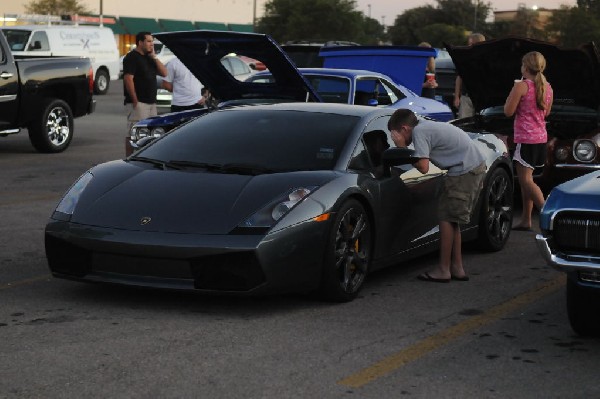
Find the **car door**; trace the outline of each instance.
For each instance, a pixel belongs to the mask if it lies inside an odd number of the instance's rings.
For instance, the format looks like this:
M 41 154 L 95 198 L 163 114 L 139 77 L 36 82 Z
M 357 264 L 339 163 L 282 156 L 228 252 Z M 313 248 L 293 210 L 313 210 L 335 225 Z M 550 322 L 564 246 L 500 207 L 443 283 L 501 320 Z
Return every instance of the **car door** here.
M 18 109 L 18 100 L 17 96 L 18 88 L 18 71 L 15 63 L 11 60 L 6 52 L 6 41 L 1 36 L 0 51 L 0 132 L 12 128 L 16 128 Z
M 378 202 L 379 212 L 376 212 L 377 240 L 376 257 L 382 257 L 393 256 L 418 247 L 439 238 L 437 211 L 438 200 L 443 188 L 443 178 L 446 172 L 430 163 L 429 173 L 422 174 L 411 165 L 404 165 L 392 168 L 391 176 L 377 178 Z M 383 130 L 386 134 L 387 144 L 394 146 L 390 133 L 387 129 L 388 116 L 375 119 L 367 125 L 364 131 Z

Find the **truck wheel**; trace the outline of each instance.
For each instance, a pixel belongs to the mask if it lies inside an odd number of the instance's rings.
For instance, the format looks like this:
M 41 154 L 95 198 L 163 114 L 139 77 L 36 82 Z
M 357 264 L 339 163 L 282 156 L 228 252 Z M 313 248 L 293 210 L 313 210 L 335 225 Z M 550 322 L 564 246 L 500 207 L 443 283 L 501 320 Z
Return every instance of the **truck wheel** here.
M 105 70 L 98 70 L 96 74 L 96 76 L 94 84 L 94 94 L 105 95 L 108 91 L 110 83 L 110 78 L 108 74 Z
M 30 140 L 35 149 L 40 152 L 53 153 L 64 151 L 69 145 L 73 136 L 73 119 L 72 112 L 68 104 L 62 100 L 56 99 L 46 99 L 42 104 L 41 111 L 35 113 L 36 115 L 28 128 Z

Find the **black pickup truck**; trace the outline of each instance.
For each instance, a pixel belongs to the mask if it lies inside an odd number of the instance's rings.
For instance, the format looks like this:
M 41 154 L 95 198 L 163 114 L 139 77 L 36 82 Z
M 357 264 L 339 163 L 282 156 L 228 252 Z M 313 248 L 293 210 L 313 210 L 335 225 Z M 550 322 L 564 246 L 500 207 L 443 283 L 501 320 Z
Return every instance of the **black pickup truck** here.
M 4 35 L 0 33 L 0 136 L 17 133 L 23 128 L 27 128 L 30 140 L 37 151 L 50 153 L 64 151 L 70 144 L 74 132 L 73 118 L 92 113 L 95 107 L 93 96 L 93 70 L 89 59 L 76 57 L 36 58 L 24 58 L 14 57 L 9 49 Z

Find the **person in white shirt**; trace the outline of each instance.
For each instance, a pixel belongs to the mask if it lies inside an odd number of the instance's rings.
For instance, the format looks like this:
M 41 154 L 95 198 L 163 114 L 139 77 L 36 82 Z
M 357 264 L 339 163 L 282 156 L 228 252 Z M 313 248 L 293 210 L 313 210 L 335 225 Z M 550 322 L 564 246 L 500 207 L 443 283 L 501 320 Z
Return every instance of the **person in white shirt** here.
M 175 112 L 192 109 L 204 108 L 204 98 L 201 93 L 202 85 L 200 82 L 178 58 L 174 58 L 167 63 L 167 75 L 161 84 L 163 88 L 172 92 L 171 111 Z

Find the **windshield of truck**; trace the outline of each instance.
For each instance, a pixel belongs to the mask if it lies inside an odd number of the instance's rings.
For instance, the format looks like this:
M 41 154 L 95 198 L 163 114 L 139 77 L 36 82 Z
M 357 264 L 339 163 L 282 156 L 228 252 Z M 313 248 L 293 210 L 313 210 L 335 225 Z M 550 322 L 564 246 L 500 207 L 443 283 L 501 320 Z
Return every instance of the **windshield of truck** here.
M 31 31 L 25 30 L 7 29 L 3 29 L 3 32 L 12 51 L 24 51 L 27 43 L 31 34 Z

